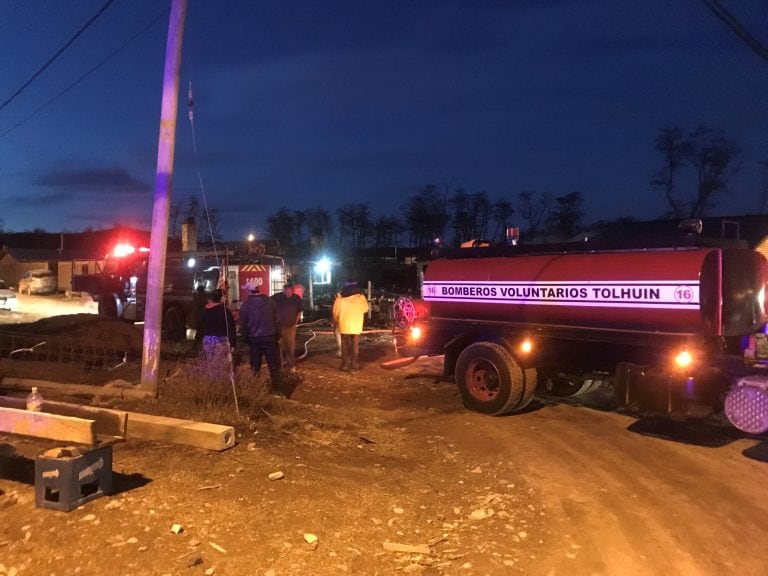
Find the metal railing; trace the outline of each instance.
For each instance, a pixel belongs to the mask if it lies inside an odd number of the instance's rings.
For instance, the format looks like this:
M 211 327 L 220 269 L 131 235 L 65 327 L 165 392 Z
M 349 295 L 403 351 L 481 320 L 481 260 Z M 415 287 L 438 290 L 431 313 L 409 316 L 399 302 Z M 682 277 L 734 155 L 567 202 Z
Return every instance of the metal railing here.
M 101 342 L 74 338 L 63 336 L 56 336 L 0 331 L 0 357 L 16 360 L 76 364 L 87 368 L 112 369 L 127 362 L 129 357 L 133 355 L 131 351 Z

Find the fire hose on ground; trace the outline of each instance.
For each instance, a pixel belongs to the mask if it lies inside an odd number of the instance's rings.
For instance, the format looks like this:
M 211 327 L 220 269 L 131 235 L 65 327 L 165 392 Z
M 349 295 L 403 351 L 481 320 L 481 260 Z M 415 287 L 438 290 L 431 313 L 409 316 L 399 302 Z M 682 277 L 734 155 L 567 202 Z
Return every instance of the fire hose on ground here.
M 328 321 L 324 319 L 319 319 L 311 322 L 299 324 L 297 328 L 308 328 L 311 335 L 304 343 L 304 352 L 296 358 L 297 362 L 307 358 L 309 353 L 309 343 L 313 340 L 320 334 L 336 334 L 335 330 L 331 329 L 327 330 L 314 330 L 309 327 L 327 323 Z M 420 357 L 408 357 L 406 358 L 397 358 L 380 364 L 381 367 L 387 369 L 394 369 L 406 366 L 416 361 Z M 393 329 L 369 329 L 361 332 L 361 336 L 375 334 L 393 334 Z

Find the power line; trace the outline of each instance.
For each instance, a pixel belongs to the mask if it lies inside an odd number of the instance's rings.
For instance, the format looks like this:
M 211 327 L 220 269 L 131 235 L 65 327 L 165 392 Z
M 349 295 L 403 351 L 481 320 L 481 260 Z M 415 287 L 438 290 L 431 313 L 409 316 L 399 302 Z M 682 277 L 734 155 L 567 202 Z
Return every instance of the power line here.
M 0 134 L 0 138 L 4 137 L 8 134 L 28 121 L 68 92 L 84 80 L 103 65 L 127 47 L 134 41 L 149 30 L 155 24 L 162 18 L 168 14 L 169 8 L 165 10 L 152 19 L 146 26 L 126 40 L 125 42 L 100 61 L 63 90 L 48 100 L 21 120 Z
M 765 46 L 739 23 L 735 16 L 720 4 L 719 0 L 703 0 L 704 4 L 722 21 L 751 49 L 759 56 L 768 62 L 768 48 Z
M 115 0 L 108 0 L 94 16 L 89 19 L 58 51 L 20 87 L 8 98 L 0 105 L 0 112 L 9 104 L 25 89 L 46 69 L 95 21 Z

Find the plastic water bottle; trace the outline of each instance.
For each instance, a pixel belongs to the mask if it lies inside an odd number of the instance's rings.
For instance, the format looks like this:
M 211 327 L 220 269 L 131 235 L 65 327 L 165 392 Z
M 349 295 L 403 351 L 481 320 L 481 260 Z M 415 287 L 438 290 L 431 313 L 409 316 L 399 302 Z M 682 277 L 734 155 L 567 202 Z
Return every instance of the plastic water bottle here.
M 37 387 L 32 387 L 30 394 L 26 397 L 26 409 L 29 411 L 41 412 L 42 410 L 43 398 Z

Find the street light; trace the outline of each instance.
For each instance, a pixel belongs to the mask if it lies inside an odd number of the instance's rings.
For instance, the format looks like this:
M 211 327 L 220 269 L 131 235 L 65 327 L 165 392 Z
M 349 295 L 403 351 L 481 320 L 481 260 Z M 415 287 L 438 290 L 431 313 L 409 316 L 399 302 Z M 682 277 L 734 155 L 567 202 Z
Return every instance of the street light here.
M 331 267 L 331 261 L 325 256 L 315 263 L 314 269 L 315 273 L 319 275 L 324 276 L 330 271 Z
M 246 247 L 246 261 L 250 263 L 253 259 L 254 249 L 254 242 L 256 237 L 253 233 L 249 233 L 246 238 L 247 242 Z
M 315 309 L 314 294 L 314 284 L 323 285 L 330 284 L 331 280 L 332 262 L 328 257 L 322 256 L 319 260 L 315 261 L 311 267 L 309 277 L 309 295 L 310 309 L 314 311 Z

